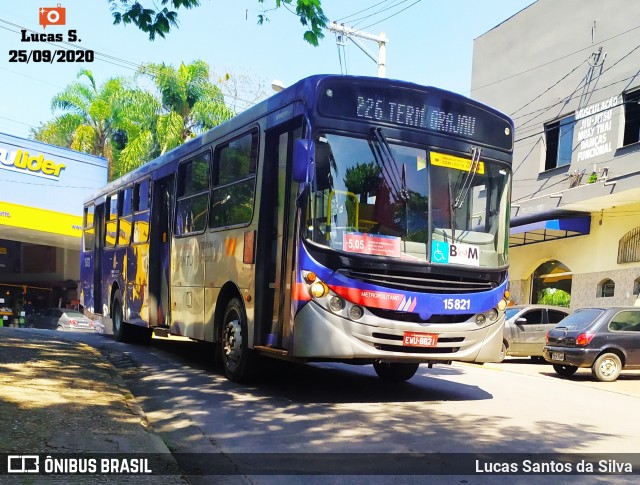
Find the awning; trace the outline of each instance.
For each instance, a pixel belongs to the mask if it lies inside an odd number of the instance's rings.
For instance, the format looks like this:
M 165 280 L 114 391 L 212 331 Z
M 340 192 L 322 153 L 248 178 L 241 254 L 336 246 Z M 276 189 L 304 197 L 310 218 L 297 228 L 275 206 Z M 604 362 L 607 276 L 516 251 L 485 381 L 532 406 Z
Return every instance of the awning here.
M 510 247 L 513 247 L 542 242 L 572 237 L 589 234 L 591 217 L 588 215 L 584 216 L 559 218 L 541 220 L 520 225 L 513 225 L 510 229 Z

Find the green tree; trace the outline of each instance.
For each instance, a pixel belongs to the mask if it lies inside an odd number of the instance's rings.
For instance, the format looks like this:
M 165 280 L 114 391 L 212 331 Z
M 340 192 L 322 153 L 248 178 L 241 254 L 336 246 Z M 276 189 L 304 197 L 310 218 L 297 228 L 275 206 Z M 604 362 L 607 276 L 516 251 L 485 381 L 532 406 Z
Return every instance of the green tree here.
M 347 190 L 359 196 L 360 202 L 366 202 L 369 193 L 374 192 L 378 189 L 380 182 L 381 171 L 378 165 L 374 162 L 358 163 L 351 167 L 347 168 L 343 182 L 346 186 Z
M 77 76 L 79 80 L 72 83 L 52 99 L 51 106 L 53 112 L 62 112 L 32 132 L 33 137 L 37 140 L 104 157 L 109 161 L 109 173 L 110 179 L 127 172 L 137 161 L 145 159 L 153 150 L 153 139 L 152 130 L 155 114 L 159 108 L 159 103 L 152 95 L 135 87 L 124 78 L 113 78 L 98 87 L 91 71 L 82 69 Z
M 31 132 L 36 140 L 104 157 L 109 161 L 109 180 L 116 178 L 232 117 L 234 113 L 225 103 L 223 94 L 219 88 L 209 80 L 209 65 L 203 61 L 195 61 L 187 65 L 182 63 L 178 70 L 170 66 L 149 64 L 141 69 L 139 74 L 152 79 L 158 90 L 158 95 L 139 87 L 133 79 L 113 78 L 98 86 L 90 70 L 81 70 L 76 81 L 54 97 L 51 104 L 54 113 L 59 112 L 53 119 Z
M 540 304 L 553 305 L 565 307 L 569 307 L 571 298 L 570 294 L 563 290 L 555 288 L 545 288 L 538 293 L 538 303 Z
M 164 38 L 166 34 L 170 32 L 171 28 L 178 28 L 178 15 L 177 10 L 181 8 L 188 9 L 199 7 L 201 0 L 158 0 L 145 2 L 126 0 L 107 0 L 110 5 L 115 24 L 133 24 L 148 34 L 151 41 L 155 40 L 156 35 Z M 322 30 L 329 23 L 321 7 L 321 0 L 295 0 L 295 13 L 304 27 L 308 28 L 302 37 L 312 45 L 317 46 L 320 39 L 324 37 Z M 275 0 L 276 8 L 284 7 L 288 9 L 294 4 L 294 0 Z M 258 23 L 263 24 L 268 18 L 265 11 L 258 16 Z M 258 0 L 259 3 L 264 3 L 264 0 Z
M 153 80 L 160 94 L 161 111 L 157 119 L 156 136 L 159 142 L 159 150 L 161 154 L 178 146 L 201 133 L 233 117 L 234 113 L 225 103 L 224 96 L 219 87 L 210 81 L 210 73 L 208 64 L 203 61 L 197 60 L 186 66 L 183 62 L 178 69 L 164 64 L 147 64 L 140 70 L 141 74 Z

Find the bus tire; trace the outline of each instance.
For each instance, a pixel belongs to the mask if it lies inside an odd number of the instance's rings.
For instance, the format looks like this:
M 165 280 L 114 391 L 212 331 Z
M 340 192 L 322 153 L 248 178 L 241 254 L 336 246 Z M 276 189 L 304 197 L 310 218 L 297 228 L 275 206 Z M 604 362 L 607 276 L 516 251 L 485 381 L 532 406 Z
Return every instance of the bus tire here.
M 373 366 L 376 373 L 383 381 L 390 382 L 400 382 L 409 380 L 417 371 L 419 364 L 409 363 L 398 363 L 374 362 Z
M 233 298 L 228 303 L 223 316 L 221 332 L 220 350 L 224 372 L 228 379 L 235 382 L 245 382 L 254 377 L 256 369 L 256 361 L 257 357 L 252 349 L 248 348 L 248 337 L 247 318 L 242 303 L 239 298 Z
M 122 310 L 122 297 L 119 290 L 114 295 L 112 302 L 111 316 L 113 325 L 113 331 L 114 339 L 119 342 L 127 342 L 131 341 L 131 330 L 128 325 L 124 322 Z

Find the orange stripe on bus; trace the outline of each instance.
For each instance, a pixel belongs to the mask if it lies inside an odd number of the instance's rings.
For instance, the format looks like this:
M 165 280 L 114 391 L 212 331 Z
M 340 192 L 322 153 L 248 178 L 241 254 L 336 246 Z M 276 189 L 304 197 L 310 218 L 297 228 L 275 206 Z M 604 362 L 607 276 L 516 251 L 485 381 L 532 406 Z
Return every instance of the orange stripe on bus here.
M 307 286 L 303 283 L 294 283 L 292 290 L 292 300 L 307 301 L 311 300 L 311 297 L 308 292 Z

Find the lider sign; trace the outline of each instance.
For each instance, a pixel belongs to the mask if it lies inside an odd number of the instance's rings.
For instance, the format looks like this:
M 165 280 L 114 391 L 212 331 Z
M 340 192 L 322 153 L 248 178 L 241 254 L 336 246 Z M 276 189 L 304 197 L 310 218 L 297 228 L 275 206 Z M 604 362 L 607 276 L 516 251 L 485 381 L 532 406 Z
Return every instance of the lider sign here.
M 45 155 L 41 153 L 31 154 L 26 149 L 21 149 L 10 151 L 6 148 L 0 145 L 0 168 L 3 169 L 27 174 L 49 179 L 57 180 L 61 172 L 65 167 L 65 163 L 57 163 L 49 159 L 45 159 Z

